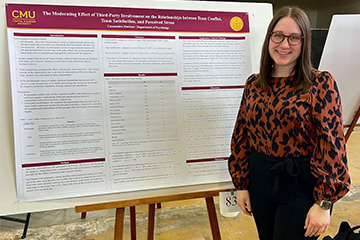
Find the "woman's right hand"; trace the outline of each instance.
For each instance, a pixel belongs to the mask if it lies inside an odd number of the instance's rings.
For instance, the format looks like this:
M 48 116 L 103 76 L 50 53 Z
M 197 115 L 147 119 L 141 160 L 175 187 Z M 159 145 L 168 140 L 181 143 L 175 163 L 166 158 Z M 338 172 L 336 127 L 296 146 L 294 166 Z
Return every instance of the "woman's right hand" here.
M 243 212 L 247 215 L 252 216 L 252 212 L 251 208 L 249 192 L 248 190 L 237 190 L 237 203 L 240 207 Z

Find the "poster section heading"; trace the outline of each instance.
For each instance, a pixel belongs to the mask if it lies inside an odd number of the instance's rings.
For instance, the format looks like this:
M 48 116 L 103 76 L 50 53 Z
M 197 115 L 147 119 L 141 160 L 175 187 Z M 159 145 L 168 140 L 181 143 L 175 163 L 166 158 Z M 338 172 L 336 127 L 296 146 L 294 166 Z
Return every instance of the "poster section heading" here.
M 97 7 L 84 6 L 42 5 L 6 4 L 7 18 L 7 26 L 13 28 L 43 28 L 64 29 L 111 30 L 148 31 L 163 31 L 186 32 L 213 32 L 236 33 L 249 33 L 249 19 L 247 13 L 231 12 L 203 11 L 156 9 L 123 8 Z

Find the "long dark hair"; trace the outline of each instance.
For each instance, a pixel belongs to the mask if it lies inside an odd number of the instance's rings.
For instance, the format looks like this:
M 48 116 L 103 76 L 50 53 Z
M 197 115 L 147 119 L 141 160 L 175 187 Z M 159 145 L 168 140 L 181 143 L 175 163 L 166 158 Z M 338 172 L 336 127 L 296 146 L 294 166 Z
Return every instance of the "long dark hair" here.
M 273 29 L 280 19 L 284 17 L 290 17 L 295 20 L 302 32 L 303 37 L 302 48 L 300 56 L 298 57 L 296 65 L 293 70 L 294 76 L 294 87 L 298 90 L 304 93 L 308 91 L 310 87 L 313 83 L 313 75 L 311 63 L 311 38 L 310 23 L 308 18 L 305 12 L 301 9 L 297 7 L 289 6 L 285 6 L 278 10 L 269 25 L 267 31 L 265 39 L 263 45 L 260 64 L 260 72 L 257 80 L 256 85 L 264 90 L 265 90 L 268 84 L 268 80 L 271 78 L 271 74 L 274 62 L 269 53 L 269 47 L 270 35 Z

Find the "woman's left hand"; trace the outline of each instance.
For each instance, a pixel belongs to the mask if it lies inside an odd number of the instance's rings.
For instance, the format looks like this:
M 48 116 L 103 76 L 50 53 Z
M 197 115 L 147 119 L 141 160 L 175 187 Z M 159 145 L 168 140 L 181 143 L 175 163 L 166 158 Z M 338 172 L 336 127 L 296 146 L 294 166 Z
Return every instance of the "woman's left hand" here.
M 307 215 L 304 228 L 306 229 L 305 237 L 309 237 L 318 236 L 325 232 L 328 228 L 330 224 L 330 210 L 326 210 L 322 209 L 319 205 L 315 204 L 310 208 L 310 209 L 307 214 Z

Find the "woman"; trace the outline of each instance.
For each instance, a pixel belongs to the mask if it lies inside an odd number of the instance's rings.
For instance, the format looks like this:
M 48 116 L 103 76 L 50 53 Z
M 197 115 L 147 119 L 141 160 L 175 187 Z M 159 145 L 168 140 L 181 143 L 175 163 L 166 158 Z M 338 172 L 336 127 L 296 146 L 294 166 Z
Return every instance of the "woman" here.
M 296 7 L 283 7 L 276 14 L 269 25 L 263 47 L 259 74 L 254 74 L 249 77 L 246 83 L 232 139 L 229 161 L 229 169 L 233 183 L 237 191 L 237 200 L 243 212 L 254 217 L 260 240 L 314 239 L 327 230 L 330 222 L 330 209 L 333 203 L 345 195 L 350 187 L 350 179 L 348 171 L 343 130 L 340 97 L 334 78 L 330 73 L 318 71 L 311 67 L 310 54 L 310 45 L 311 37 L 309 20 L 304 11 Z

